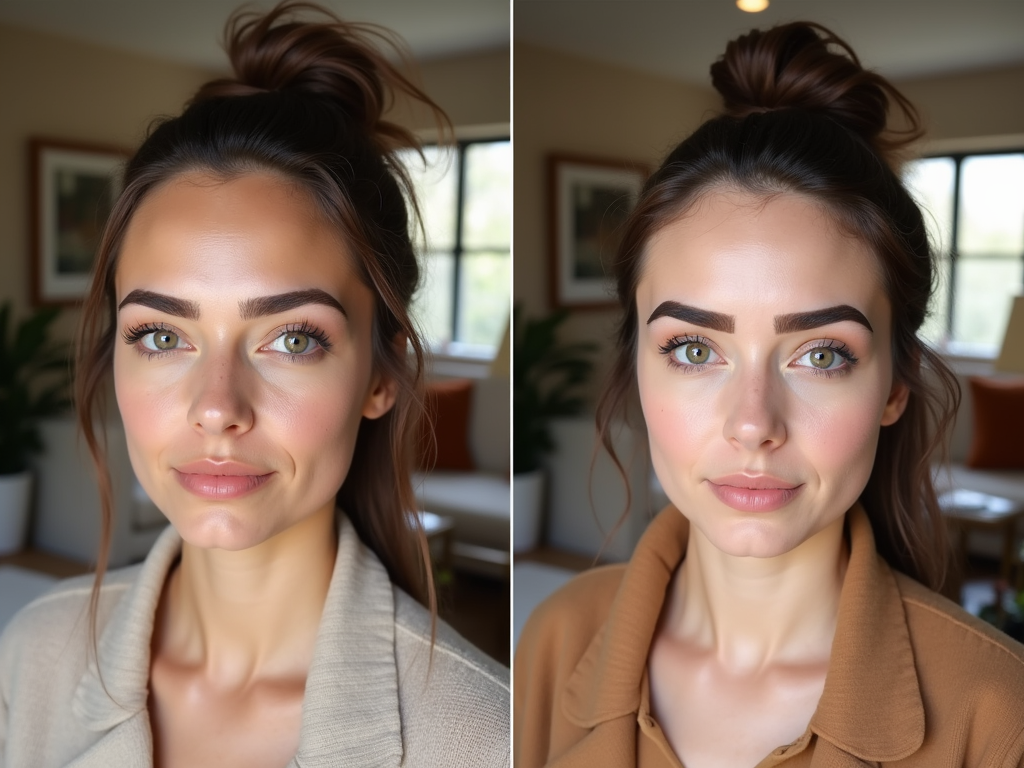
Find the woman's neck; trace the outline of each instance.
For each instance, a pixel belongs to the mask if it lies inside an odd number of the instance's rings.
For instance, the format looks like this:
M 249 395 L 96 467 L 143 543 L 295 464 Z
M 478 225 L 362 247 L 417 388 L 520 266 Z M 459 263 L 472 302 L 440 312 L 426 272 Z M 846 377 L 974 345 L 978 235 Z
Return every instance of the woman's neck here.
M 844 521 L 842 517 L 791 552 L 776 558 L 733 557 L 720 551 L 692 525 L 684 561 L 673 578 L 661 630 L 690 645 L 712 654 L 722 666 L 738 673 L 752 673 L 781 662 L 807 663 L 817 661 L 827 663 L 835 630 L 839 599 L 848 560 L 848 548 L 844 536 Z
M 201 673 L 221 688 L 242 688 L 257 679 L 305 677 L 312 660 L 315 640 L 335 563 L 337 547 L 333 508 L 326 508 L 257 546 L 241 551 L 195 548 L 184 542 L 180 564 L 169 577 L 160 604 L 154 638 L 154 652 Z

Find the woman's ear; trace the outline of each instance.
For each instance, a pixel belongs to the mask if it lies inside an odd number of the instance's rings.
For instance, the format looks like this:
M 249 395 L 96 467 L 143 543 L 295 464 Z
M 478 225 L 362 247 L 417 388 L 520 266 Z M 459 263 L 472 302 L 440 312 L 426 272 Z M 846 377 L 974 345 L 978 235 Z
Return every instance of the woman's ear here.
M 375 419 L 379 418 L 388 412 L 394 405 L 397 394 L 397 382 L 393 379 L 377 372 L 371 384 L 371 388 L 363 405 L 362 414 L 365 418 Z
M 896 422 L 901 416 L 905 410 L 908 402 L 910 391 L 909 387 L 901 381 L 895 380 L 888 399 L 883 410 L 881 421 L 881 426 L 888 426 Z
M 363 405 L 362 414 L 365 418 L 375 419 L 379 418 L 388 412 L 393 406 L 397 397 L 398 383 L 396 379 L 383 373 L 375 371 L 371 380 L 371 385 Z M 401 358 L 406 354 L 407 340 L 404 334 L 398 333 L 391 342 L 396 354 Z

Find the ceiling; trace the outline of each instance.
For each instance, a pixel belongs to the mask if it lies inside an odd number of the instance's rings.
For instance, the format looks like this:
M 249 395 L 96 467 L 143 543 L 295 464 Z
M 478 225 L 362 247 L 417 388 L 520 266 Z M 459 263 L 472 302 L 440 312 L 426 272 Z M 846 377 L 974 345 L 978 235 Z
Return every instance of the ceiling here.
M 227 69 L 226 59 L 220 44 L 221 31 L 229 14 L 242 4 L 242 0 L 0 0 L 0 23 L 23 27 L 96 44 L 194 65 L 215 71 Z M 396 31 L 406 40 L 415 56 L 421 60 L 508 46 L 510 29 L 508 0 L 319 0 L 321 4 L 347 20 L 375 22 Z M 246 4 L 250 7 L 268 9 L 274 0 L 260 0 Z
M 709 85 L 708 67 L 724 50 L 726 42 L 751 29 L 794 20 L 814 20 L 829 27 L 853 46 L 864 64 L 894 78 L 911 78 L 1024 63 L 1024 3 L 1019 0 L 772 0 L 768 10 L 754 15 L 740 11 L 732 0 L 514 0 L 514 39 L 588 58 L 703 85 Z

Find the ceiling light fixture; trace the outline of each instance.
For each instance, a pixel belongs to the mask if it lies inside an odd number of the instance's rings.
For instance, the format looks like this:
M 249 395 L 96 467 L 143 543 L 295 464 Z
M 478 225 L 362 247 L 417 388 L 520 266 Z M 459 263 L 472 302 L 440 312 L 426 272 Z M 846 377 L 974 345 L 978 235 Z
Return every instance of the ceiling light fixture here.
M 761 12 L 767 8 L 769 4 L 769 0 L 736 0 L 736 4 L 739 9 L 746 12 L 753 13 Z

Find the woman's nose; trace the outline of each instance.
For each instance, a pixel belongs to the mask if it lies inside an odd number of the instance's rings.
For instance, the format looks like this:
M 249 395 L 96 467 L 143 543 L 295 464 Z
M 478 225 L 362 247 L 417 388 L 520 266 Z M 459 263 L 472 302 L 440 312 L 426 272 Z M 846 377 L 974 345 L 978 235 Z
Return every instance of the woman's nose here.
M 783 386 L 765 372 L 751 372 L 750 374 L 737 376 L 726 385 L 723 401 L 725 411 L 724 438 L 732 444 L 751 452 L 774 450 L 784 443 L 787 435 L 784 417 Z
M 243 434 L 253 427 L 254 414 L 250 393 L 248 364 L 229 352 L 219 354 L 212 355 L 194 368 L 192 385 L 193 389 L 188 416 L 189 423 L 194 429 L 210 435 L 228 433 Z

